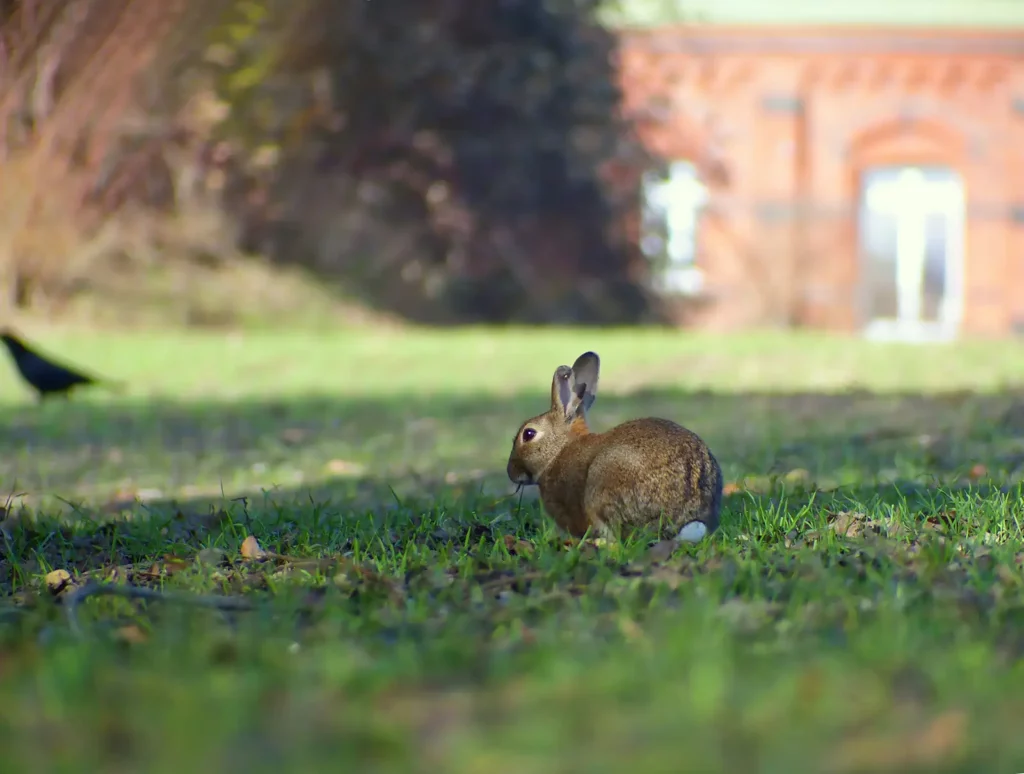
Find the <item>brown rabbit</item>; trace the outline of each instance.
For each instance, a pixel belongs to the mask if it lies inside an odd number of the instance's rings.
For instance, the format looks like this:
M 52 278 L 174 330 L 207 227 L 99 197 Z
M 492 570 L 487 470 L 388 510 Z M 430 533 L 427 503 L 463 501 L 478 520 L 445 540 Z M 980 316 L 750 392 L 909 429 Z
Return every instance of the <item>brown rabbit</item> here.
M 538 486 L 544 507 L 557 524 L 573 536 L 582 537 L 590 528 L 591 534 L 617 538 L 638 527 L 656 528 L 662 538 L 695 543 L 718 528 L 723 492 L 721 467 L 703 440 L 694 433 L 669 420 L 654 418 L 630 420 L 602 433 L 591 433 L 586 416 L 596 397 L 600 362 L 597 353 L 585 352 L 571 367 L 559 365 L 553 376 L 550 411 L 523 422 L 515 437 L 506 470 L 512 483 Z

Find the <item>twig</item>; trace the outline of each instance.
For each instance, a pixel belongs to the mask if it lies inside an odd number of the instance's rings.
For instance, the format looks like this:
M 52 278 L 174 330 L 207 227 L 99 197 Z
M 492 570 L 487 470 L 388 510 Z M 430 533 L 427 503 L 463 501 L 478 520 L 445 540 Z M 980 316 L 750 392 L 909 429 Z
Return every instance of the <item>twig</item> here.
M 81 638 L 83 634 L 77 615 L 77 608 L 86 598 L 98 596 L 115 596 L 130 599 L 156 600 L 225 611 L 251 611 L 257 606 L 249 600 L 217 595 L 198 595 L 163 591 L 130 585 L 102 584 L 90 581 L 83 586 L 71 592 L 65 597 L 64 602 L 69 627 L 75 636 Z

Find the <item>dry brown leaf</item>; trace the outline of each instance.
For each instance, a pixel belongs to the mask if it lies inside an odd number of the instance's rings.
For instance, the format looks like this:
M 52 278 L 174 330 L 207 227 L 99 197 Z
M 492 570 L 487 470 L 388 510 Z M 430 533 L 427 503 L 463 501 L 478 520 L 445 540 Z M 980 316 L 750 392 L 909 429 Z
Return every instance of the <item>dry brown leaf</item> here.
M 141 644 L 148 640 L 148 635 L 136 625 L 130 624 L 116 629 L 115 635 L 119 640 L 131 644 Z
M 662 565 L 652 568 L 648 576 L 650 580 L 653 584 L 663 584 L 670 589 L 675 590 L 687 580 L 685 576 L 675 568 L 670 565 Z
M 66 588 L 71 582 L 71 575 L 67 570 L 61 569 L 57 569 L 48 573 L 45 577 L 45 582 L 49 590 L 54 594 L 58 594 Z
M 243 558 L 249 560 L 257 560 L 267 557 L 268 553 L 262 548 L 254 536 L 248 535 L 242 543 L 240 549 L 240 553 Z
M 581 555 L 588 556 L 596 555 L 598 548 L 594 538 L 582 539 L 569 537 L 563 540 L 562 543 L 563 548 L 570 549 L 578 549 Z
M 192 565 L 189 560 L 169 554 L 167 554 L 161 559 L 154 562 L 140 573 L 152 577 L 169 576 L 190 568 Z
M 365 467 L 359 463 L 338 459 L 333 459 L 327 463 L 327 471 L 335 475 L 356 477 L 362 475 L 365 471 Z
M 737 493 L 742 491 L 742 487 L 739 483 L 733 482 L 726 482 L 723 487 L 723 494 L 727 496 Z
M 890 521 L 884 527 L 886 536 L 892 538 L 901 538 L 911 534 L 911 530 L 902 522 Z
M 956 512 L 951 510 L 944 510 L 927 514 L 924 521 L 924 527 L 931 529 L 938 529 L 948 527 L 954 524 L 958 517 Z
M 162 568 L 165 573 L 170 575 L 184 570 L 190 568 L 190 562 L 186 559 L 169 554 L 164 556 L 161 562 Z
M 949 763 L 963 747 L 967 728 L 967 716 L 963 711 L 951 710 L 937 716 L 928 723 L 908 733 L 867 734 L 841 744 L 838 750 L 830 759 L 830 770 L 834 772 L 852 772 L 872 770 L 891 770 L 926 769 Z
M 983 464 L 979 463 L 972 466 L 968 473 L 969 478 L 976 480 L 980 479 L 988 475 L 988 468 Z
M 863 513 L 848 511 L 844 511 L 837 513 L 829 514 L 829 518 L 830 526 L 836 534 L 843 535 L 847 537 L 856 537 L 862 533 L 867 516 Z
M 531 554 L 534 550 L 534 545 L 529 541 L 524 540 L 511 535 L 504 535 L 504 541 L 506 548 L 510 554 L 523 556 Z

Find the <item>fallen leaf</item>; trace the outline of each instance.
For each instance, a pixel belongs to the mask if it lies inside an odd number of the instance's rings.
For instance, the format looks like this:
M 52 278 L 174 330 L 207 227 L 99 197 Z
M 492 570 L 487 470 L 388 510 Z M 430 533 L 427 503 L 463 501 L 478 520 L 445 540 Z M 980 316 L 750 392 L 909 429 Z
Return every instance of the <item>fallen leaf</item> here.
M 830 754 L 829 770 L 835 772 L 848 772 L 890 770 L 925 770 L 954 763 L 958 753 L 963 750 L 967 727 L 967 716 L 963 711 L 951 710 L 937 716 L 927 723 L 909 732 L 899 732 L 865 734 L 840 745 L 839 749 Z
M 894 538 L 901 538 L 910 535 L 911 531 L 904 523 L 896 521 L 889 521 L 885 526 L 885 533 L 887 537 Z
M 165 574 L 174 574 L 189 568 L 190 564 L 187 559 L 169 554 L 164 556 L 160 563 Z
M 657 585 L 662 584 L 673 590 L 678 588 L 688 579 L 679 570 L 671 565 L 657 565 L 646 574 L 652 584 Z
M 45 577 L 45 582 L 49 590 L 54 594 L 58 594 L 66 588 L 71 582 L 71 575 L 67 570 L 61 569 L 57 569 L 48 573 Z
M 811 474 L 808 470 L 799 468 L 788 471 L 783 477 L 783 480 L 788 484 L 801 484 L 809 482 L 811 478 Z
M 264 558 L 269 555 L 260 545 L 254 536 L 248 535 L 242 543 L 240 549 L 240 553 L 243 558 L 249 560 L 255 560 Z
M 581 540 L 577 538 L 568 538 L 562 541 L 563 547 L 570 550 L 577 549 L 581 556 L 594 556 L 598 553 L 598 548 L 595 544 L 593 539 Z
M 726 482 L 723 487 L 723 495 L 728 496 L 739 492 L 743 489 L 741 485 L 735 482 Z
M 327 462 L 327 470 L 334 475 L 355 477 L 361 475 L 365 472 L 365 466 L 358 463 L 339 459 L 335 459 Z
M 924 525 L 929 528 L 934 529 L 951 526 L 956 523 L 958 517 L 956 512 L 951 510 L 943 510 L 930 513 L 925 516 Z
M 140 644 L 148 640 L 148 635 L 136 625 L 130 624 L 117 629 L 115 633 L 116 638 L 124 642 L 132 644 Z
M 829 513 L 829 517 L 830 526 L 836 534 L 843 535 L 847 537 L 855 537 L 861 534 L 863 530 L 865 521 L 867 517 L 863 513 L 848 511 L 836 513 Z
M 980 479 L 988 475 L 988 468 L 983 464 L 979 463 L 972 466 L 968 474 L 969 478 L 976 480 Z
M 529 541 L 518 538 L 512 535 L 504 535 L 504 541 L 506 548 L 510 554 L 523 556 L 531 554 L 535 549 L 534 545 Z

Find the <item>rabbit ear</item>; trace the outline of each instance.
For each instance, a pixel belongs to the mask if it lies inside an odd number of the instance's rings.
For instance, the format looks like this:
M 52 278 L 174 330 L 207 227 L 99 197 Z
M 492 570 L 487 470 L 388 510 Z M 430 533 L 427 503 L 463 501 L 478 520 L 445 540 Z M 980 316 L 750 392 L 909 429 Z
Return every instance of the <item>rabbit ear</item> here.
M 599 378 L 600 360 L 596 352 L 588 351 L 577 358 L 572 367 L 574 397 L 581 405 L 584 412 L 588 412 L 595 400 Z
M 595 352 L 586 352 L 578 358 L 572 367 L 559 366 L 554 375 L 552 385 L 552 411 L 563 416 L 568 421 L 580 416 L 585 416 L 595 400 L 599 373 L 599 359 Z
M 560 414 L 567 418 L 571 417 L 575 411 L 574 402 L 575 398 L 573 386 L 574 381 L 572 369 L 568 366 L 562 365 L 557 368 L 553 377 L 551 392 L 551 412 Z

